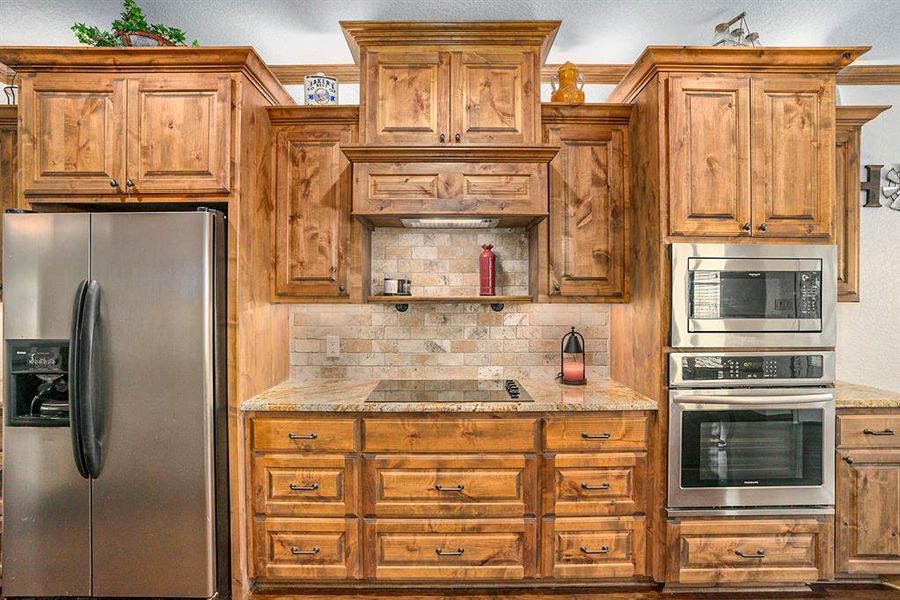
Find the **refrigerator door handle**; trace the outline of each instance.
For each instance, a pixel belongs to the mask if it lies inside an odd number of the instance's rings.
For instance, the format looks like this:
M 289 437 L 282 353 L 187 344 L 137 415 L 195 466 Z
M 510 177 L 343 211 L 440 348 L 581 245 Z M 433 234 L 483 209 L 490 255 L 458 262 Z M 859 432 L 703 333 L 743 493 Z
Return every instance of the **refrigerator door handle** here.
M 100 357 L 101 343 L 99 327 L 101 290 L 99 282 L 92 280 L 87 283 L 78 351 L 80 355 L 78 376 L 79 382 L 79 418 L 85 462 L 89 476 L 93 479 L 99 477 L 102 465 L 102 446 L 99 438 L 98 413 L 101 408 L 100 397 L 100 376 L 101 362 Z
M 83 280 L 77 287 L 74 298 L 71 325 L 68 373 L 69 371 L 69 386 L 68 391 L 71 438 L 75 463 L 79 473 L 83 478 L 88 479 L 89 475 L 84 455 L 81 422 L 81 409 L 80 386 L 81 360 L 80 344 L 84 304 L 88 284 L 88 280 Z

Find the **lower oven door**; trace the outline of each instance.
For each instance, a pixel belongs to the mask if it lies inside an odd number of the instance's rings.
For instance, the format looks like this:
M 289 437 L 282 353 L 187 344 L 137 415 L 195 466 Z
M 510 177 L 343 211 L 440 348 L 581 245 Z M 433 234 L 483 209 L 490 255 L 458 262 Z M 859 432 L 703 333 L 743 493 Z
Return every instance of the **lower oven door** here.
M 797 506 L 834 505 L 834 477 L 835 423 L 834 390 L 830 388 L 671 390 L 670 398 L 668 507 L 675 508 Z

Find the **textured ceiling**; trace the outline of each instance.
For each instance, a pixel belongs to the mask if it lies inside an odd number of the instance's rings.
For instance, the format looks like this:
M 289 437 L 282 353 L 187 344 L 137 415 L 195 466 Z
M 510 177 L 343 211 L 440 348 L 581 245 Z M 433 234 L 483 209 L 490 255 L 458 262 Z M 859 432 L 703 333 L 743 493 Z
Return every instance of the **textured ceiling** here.
M 647 44 L 710 44 L 713 26 L 747 9 L 750 28 L 759 32 L 763 45 L 870 45 L 874 47 L 859 63 L 900 63 L 900 0 L 473 0 L 139 0 L 150 21 L 180 27 L 203 45 L 253 45 L 268 63 L 346 63 L 353 62 L 337 22 L 346 19 L 412 20 L 557 19 L 563 21 L 548 62 L 560 62 L 566 59 L 584 63 L 631 63 Z M 108 28 L 121 9 L 120 0 L 0 0 L 0 45 L 36 44 L 67 45 L 76 43 L 69 28 L 75 20 Z

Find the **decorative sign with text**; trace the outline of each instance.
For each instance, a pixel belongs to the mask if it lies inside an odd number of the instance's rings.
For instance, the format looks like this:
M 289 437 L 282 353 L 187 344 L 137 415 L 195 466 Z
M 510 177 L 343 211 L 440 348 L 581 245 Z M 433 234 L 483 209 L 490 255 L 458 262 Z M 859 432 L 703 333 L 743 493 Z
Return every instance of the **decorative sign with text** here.
M 304 78 L 304 90 L 305 104 L 310 105 L 336 105 L 338 102 L 338 80 L 333 77 L 327 76 L 322 73 L 312 75 L 306 75 Z

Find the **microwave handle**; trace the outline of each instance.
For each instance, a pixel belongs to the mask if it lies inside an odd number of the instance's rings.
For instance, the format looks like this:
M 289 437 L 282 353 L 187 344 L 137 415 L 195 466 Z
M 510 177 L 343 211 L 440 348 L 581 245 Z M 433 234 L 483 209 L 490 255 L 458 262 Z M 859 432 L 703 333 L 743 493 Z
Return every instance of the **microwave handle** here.
M 788 395 L 749 396 L 733 395 L 720 395 L 689 393 L 676 394 L 673 398 L 674 403 L 732 404 L 743 405 L 757 405 L 778 403 L 791 404 L 798 404 L 815 403 L 832 401 L 835 397 L 832 392 L 823 393 Z

